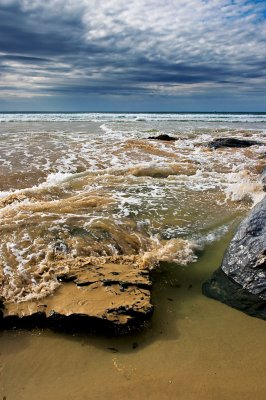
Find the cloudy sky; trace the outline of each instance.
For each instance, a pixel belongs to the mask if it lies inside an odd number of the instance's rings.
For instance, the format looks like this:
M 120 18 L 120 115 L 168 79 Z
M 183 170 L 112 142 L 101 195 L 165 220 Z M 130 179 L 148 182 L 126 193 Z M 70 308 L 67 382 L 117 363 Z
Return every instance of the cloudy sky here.
M 52 110 L 161 111 L 266 111 L 266 45 L 266 0 L 258 0 L 105 0 L 0 0 L 0 111 L 13 110 Z

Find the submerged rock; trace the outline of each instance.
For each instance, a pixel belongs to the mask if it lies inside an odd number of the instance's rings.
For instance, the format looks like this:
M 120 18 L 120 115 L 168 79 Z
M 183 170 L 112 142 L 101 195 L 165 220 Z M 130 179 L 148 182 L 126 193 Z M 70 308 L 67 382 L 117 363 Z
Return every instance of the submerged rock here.
M 157 136 L 151 136 L 147 138 L 153 140 L 169 141 L 176 141 L 177 139 L 177 138 L 170 136 L 167 134 L 161 134 Z
M 42 327 L 46 326 L 58 329 L 68 330 L 72 332 L 88 330 L 110 332 L 117 334 L 124 333 L 141 326 L 151 316 L 153 309 L 150 300 L 151 283 L 148 269 L 135 268 L 125 264 L 108 263 L 101 265 L 93 265 L 84 258 L 75 260 L 74 264 L 69 266 L 69 272 L 57 277 L 60 285 L 53 294 L 44 298 L 28 300 L 21 302 L 0 302 L 0 326 L 5 328 L 18 327 Z
M 240 148 L 248 147 L 261 144 L 261 143 L 256 141 L 244 139 L 230 138 L 217 138 L 207 144 L 208 147 L 216 149 L 225 147 Z
M 208 281 L 203 284 L 203 293 L 208 296 L 219 300 L 231 306 L 241 310 L 251 315 L 266 319 L 266 196 L 262 201 L 256 205 L 247 218 L 242 221 L 225 254 L 221 266 Z

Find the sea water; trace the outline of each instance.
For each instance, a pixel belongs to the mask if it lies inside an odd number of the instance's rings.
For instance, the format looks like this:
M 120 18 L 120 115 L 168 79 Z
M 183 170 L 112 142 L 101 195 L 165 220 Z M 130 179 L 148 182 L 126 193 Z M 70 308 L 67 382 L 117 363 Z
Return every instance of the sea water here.
M 54 294 L 59 286 L 56 267 L 59 259 L 65 261 L 65 269 L 70 261 L 82 256 L 101 264 L 108 261 L 148 264 L 153 271 L 154 287 L 152 299 L 156 310 L 150 325 L 141 333 L 125 338 L 86 337 L 82 336 L 71 337 L 46 331 L 26 332 L 2 332 L 0 339 L 0 395 L 17 399 L 61 399 L 118 398 L 193 399 L 197 397 L 207 399 L 249 399 L 251 395 L 262 400 L 266 387 L 262 382 L 266 359 L 263 343 L 265 336 L 265 322 L 251 318 L 201 295 L 201 284 L 221 262 L 223 253 L 237 224 L 264 195 L 261 174 L 265 166 L 266 138 L 266 114 L 186 113 L 1 113 L 0 118 L 0 266 L 1 296 L 8 302 L 21 302 Z M 217 137 L 247 138 L 262 143 L 248 148 L 226 148 L 213 150 L 207 144 Z M 168 142 L 152 139 L 160 134 L 168 134 L 177 140 Z M 102 382 L 109 382 L 105 388 Z

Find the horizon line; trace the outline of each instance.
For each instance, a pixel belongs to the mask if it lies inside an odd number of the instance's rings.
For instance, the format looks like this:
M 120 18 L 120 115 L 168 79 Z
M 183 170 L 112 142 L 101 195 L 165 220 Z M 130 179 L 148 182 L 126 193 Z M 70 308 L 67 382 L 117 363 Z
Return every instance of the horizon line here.
M 17 113 L 47 113 L 51 114 L 58 113 L 81 113 L 79 114 L 94 113 L 125 114 L 129 113 L 134 114 L 147 113 L 156 114 L 154 113 L 166 114 L 170 113 L 174 114 L 197 113 L 206 113 L 210 114 L 225 113 L 237 114 L 258 113 L 265 114 L 266 110 L 264 111 L 226 111 L 222 110 L 216 111 L 189 111 L 191 110 L 183 111 L 153 111 L 149 110 L 141 111 L 108 111 L 90 110 L 86 111 L 82 110 L 81 111 L 73 110 L 57 110 L 53 111 L 43 110 L 39 110 L 35 111 L 31 110 L 13 110 L 1 111 L 0 109 L 0 114 Z

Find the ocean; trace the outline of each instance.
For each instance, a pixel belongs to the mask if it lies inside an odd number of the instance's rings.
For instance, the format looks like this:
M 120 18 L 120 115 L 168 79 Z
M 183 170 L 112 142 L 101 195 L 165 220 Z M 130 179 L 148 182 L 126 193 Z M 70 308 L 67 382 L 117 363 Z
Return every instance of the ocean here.
M 85 259 L 99 265 L 110 262 L 149 266 L 154 276 L 152 299 L 155 309 L 150 325 L 141 332 L 121 338 L 87 335 L 70 336 L 44 330 L 26 331 L 5 331 L 0 333 L 0 395 L 15 399 L 97 399 L 108 398 L 196 399 L 249 399 L 252 394 L 257 400 L 264 399 L 266 385 L 259 378 L 266 365 L 266 354 L 262 344 L 265 337 L 265 322 L 257 320 L 202 296 L 201 284 L 221 262 L 223 253 L 238 223 L 264 195 L 261 174 L 265 167 L 266 141 L 266 113 L 0 113 L 0 265 L 1 297 L 8 303 L 22 303 L 56 294 L 59 287 L 58 274 L 68 272 L 74 260 Z M 262 144 L 244 148 L 211 149 L 207 144 L 219 137 L 242 138 L 257 141 Z M 155 138 L 165 133 L 176 140 L 162 141 Z

